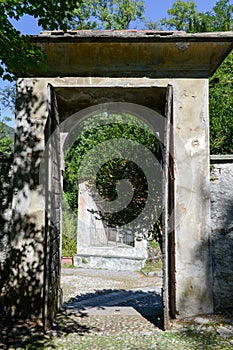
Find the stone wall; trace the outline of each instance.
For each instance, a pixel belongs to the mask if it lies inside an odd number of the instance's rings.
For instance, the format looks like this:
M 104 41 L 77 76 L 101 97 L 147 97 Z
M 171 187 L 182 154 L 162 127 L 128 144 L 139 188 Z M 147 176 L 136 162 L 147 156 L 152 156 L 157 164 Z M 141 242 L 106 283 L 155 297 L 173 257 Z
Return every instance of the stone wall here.
M 229 156 L 211 156 L 211 215 L 212 237 L 213 279 L 214 277 L 214 302 L 215 310 L 227 308 L 233 308 L 233 188 L 232 184 L 233 180 L 233 155 Z
M 12 189 L 12 165 L 13 159 L 12 155 L 7 155 L 1 154 L 0 157 L 0 201 L 1 205 L 0 216 L 0 264 L 3 264 L 6 259 L 9 246 L 9 240 L 11 213 Z

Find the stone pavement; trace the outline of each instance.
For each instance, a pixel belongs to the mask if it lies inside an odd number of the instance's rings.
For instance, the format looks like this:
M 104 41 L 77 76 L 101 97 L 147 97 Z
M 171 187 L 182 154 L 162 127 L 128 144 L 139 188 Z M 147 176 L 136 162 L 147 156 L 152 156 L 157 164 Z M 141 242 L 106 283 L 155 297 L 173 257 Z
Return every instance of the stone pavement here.
M 61 283 L 64 301 L 62 315 L 66 315 L 70 321 L 72 319 L 85 329 L 88 328 L 90 333 L 119 333 L 133 331 L 139 331 L 154 332 L 158 325 L 161 327 L 162 306 L 161 295 L 161 288 L 162 282 L 161 273 L 154 277 L 145 276 L 139 272 L 116 271 L 83 269 L 65 269 L 62 270 L 62 279 Z

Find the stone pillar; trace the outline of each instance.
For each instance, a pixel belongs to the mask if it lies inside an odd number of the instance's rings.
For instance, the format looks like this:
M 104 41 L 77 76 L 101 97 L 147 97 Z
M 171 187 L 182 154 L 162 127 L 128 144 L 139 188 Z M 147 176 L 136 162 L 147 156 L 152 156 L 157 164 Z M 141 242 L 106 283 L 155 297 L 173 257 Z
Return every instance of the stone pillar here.
M 209 133 L 208 110 L 208 79 L 179 79 L 174 82 L 174 161 L 175 183 L 175 212 L 176 288 L 176 308 L 178 315 L 188 317 L 186 316 L 213 312 L 212 279 L 210 247 L 210 199 L 209 176 Z
M 11 239 L 11 270 L 7 287 L 8 291 L 8 307 L 11 314 L 22 317 L 41 317 L 43 310 L 44 259 L 45 204 L 44 197 L 39 182 L 39 170 L 40 162 L 45 146 L 45 140 L 44 131 L 48 113 L 47 87 L 44 80 L 28 79 L 19 79 L 17 83 L 17 99 L 15 152 L 14 161 L 14 177 L 13 182 L 14 190 L 12 207 L 13 213 L 13 217 Z

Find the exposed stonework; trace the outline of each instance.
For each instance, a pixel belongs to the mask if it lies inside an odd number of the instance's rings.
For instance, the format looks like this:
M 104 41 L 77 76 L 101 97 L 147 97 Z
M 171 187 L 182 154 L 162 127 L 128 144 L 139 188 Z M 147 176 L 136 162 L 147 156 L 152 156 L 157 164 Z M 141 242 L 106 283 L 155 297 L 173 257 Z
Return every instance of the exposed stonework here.
M 4 263 L 8 255 L 9 247 L 9 238 L 10 230 L 11 212 L 12 190 L 12 169 L 13 155 L 0 155 L 0 201 L 1 205 L 0 220 L 0 264 Z
M 9 275 L 9 259 L 10 245 L 11 223 L 11 212 L 12 190 L 12 165 L 13 159 L 12 155 L 2 155 L 1 153 L 0 158 L 0 203 L 1 207 L 0 214 L 0 310 L 4 310 L 6 305 L 6 299 L 5 299 L 7 291 L 6 292 L 5 284 Z
M 229 156 L 218 156 L 212 157 L 211 164 L 211 202 L 212 236 L 212 249 L 214 290 L 214 305 L 216 309 L 233 308 L 233 188 L 232 184 L 233 178 L 233 155 Z

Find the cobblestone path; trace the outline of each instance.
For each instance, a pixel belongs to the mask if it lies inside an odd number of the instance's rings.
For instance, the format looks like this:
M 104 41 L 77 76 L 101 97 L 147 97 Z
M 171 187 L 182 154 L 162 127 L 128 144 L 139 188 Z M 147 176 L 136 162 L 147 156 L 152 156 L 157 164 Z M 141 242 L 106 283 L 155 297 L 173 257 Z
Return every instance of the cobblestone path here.
M 62 274 L 62 287 L 64 295 L 64 302 L 62 315 L 69 317 L 69 323 L 72 319 L 84 329 L 89 329 L 89 333 L 98 333 L 102 334 L 109 333 L 121 333 L 135 331 L 139 332 L 143 331 L 147 332 L 154 332 L 157 326 L 161 326 L 162 304 L 160 292 L 162 280 L 161 276 L 147 277 L 138 272 L 130 272 L 99 270 L 81 269 L 63 269 Z

